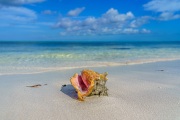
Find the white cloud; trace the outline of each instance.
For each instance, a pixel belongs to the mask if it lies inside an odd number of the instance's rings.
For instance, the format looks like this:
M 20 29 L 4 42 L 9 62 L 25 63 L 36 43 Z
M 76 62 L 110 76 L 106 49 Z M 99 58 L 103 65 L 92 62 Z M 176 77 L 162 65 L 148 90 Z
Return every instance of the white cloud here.
M 176 13 L 180 11 L 180 0 L 153 0 L 144 5 L 143 6 L 145 10 L 156 12 L 160 15 L 155 18 L 157 20 L 169 20 L 178 19 L 180 18 L 180 14 Z
M 38 17 L 37 16 L 35 12 L 29 9 L 22 7 L 2 7 L 0 10 L 0 20 L 5 21 L 6 23 L 10 22 L 14 22 L 13 23 L 18 21 L 22 22 L 26 22 L 34 20 Z
M 180 18 L 180 14 L 175 14 L 171 12 L 164 12 L 160 14 L 158 18 L 158 20 L 166 20 L 164 21 L 168 20 L 179 19 Z
M 110 9 L 102 16 L 101 21 L 105 23 L 109 22 L 113 23 L 111 22 L 122 22 L 127 20 L 130 19 L 134 18 L 134 15 L 130 12 L 125 13 L 127 14 L 119 14 L 117 10 L 112 8 Z
M 148 10 L 158 12 L 173 12 L 180 11 L 180 0 L 153 0 L 144 5 L 145 10 Z
M 148 16 L 143 16 L 141 17 L 140 17 L 136 19 L 135 19 L 130 23 L 130 27 L 135 28 L 136 28 L 143 25 L 143 24 L 147 24 L 145 23 L 149 22 L 150 19 L 154 19 L 152 17 Z
M 56 14 L 58 12 L 50 10 L 45 10 L 41 12 L 43 13 L 41 14 L 51 15 L 52 14 Z
M 60 19 L 58 23 L 55 26 L 55 27 L 60 28 L 62 32 L 59 34 L 64 35 L 93 35 L 110 34 L 128 34 L 143 33 L 147 33 L 149 32 L 145 32 L 145 29 L 143 30 L 137 28 L 131 27 L 131 25 L 132 21 L 136 20 L 136 19 L 132 12 L 128 12 L 125 14 L 120 14 L 118 11 L 118 10 L 112 8 L 110 9 L 100 17 L 98 18 L 92 17 L 88 17 L 84 19 L 80 19 L 68 18 L 67 17 Z M 141 24 L 137 25 L 140 26 L 140 25 Z M 144 18 L 143 18 L 142 19 L 146 19 Z M 142 18 L 138 18 L 140 19 Z M 143 25 L 142 23 L 141 25 Z
M 144 28 L 140 31 L 143 33 L 151 33 L 151 31 Z
M 127 34 L 138 33 L 139 33 L 139 30 L 137 29 L 129 28 L 125 28 L 122 32 Z
M 77 8 L 73 10 L 70 10 L 67 15 L 70 16 L 75 17 L 73 16 L 78 16 L 81 12 L 85 10 L 85 7 L 81 7 L 83 8 Z
M 45 1 L 46 0 L 0 0 L 0 22 L 1 20 L 0 26 L 8 27 L 12 27 L 27 28 L 35 28 L 38 26 L 34 26 L 34 23 L 37 18 L 37 15 L 35 11 L 25 7 L 20 7 L 23 5 L 28 4 L 37 3 Z
M 9 5 L 7 6 L 11 5 L 9 6 L 16 5 L 21 5 L 26 4 L 37 3 L 45 1 L 46 0 L 0 0 L 0 5 L 7 5 L 5 6 Z
M 55 22 L 38 22 L 35 24 L 45 26 L 53 27 L 54 23 Z

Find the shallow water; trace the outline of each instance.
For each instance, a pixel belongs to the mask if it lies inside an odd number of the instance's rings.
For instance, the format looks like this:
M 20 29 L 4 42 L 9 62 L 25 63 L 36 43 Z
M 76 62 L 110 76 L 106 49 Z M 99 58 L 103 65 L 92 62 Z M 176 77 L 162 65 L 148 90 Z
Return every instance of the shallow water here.
M 69 69 L 82 67 L 99 66 L 124 65 L 129 64 L 138 64 L 143 63 L 160 61 L 173 60 L 180 59 L 180 42 L 0 42 L 0 75 L 5 74 L 28 73 L 33 73 L 47 71 L 65 69 Z

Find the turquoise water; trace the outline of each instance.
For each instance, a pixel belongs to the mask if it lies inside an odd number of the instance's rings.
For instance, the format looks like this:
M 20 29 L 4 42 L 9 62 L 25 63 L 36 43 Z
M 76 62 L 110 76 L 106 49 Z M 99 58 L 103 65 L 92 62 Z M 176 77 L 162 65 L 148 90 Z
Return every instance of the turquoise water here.
M 0 42 L 0 75 L 4 74 L 33 73 L 47 71 L 59 70 L 64 69 L 69 69 L 82 67 L 99 66 L 106 66 L 134 64 L 139 64 L 143 63 L 160 61 L 173 60 L 180 59 L 180 42 Z

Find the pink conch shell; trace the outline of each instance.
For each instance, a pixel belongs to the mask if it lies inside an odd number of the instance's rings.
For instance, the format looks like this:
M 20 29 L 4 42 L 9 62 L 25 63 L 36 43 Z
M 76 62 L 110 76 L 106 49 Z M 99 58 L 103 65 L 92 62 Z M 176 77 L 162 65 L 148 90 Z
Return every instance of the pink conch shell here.
M 85 97 L 89 95 L 89 93 L 90 95 L 94 87 L 94 85 L 96 80 L 101 80 L 99 79 L 107 80 L 106 75 L 107 77 L 107 73 L 105 74 L 100 74 L 91 70 L 88 70 L 86 69 L 82 71 L 81 74 L 82 75 L 78 75 L 77 73 L 73 75 L 75 76 L 71 77 L 70 81 L 73 86 L 76 90 L 77 91 L 78 99 L 83 101 Z

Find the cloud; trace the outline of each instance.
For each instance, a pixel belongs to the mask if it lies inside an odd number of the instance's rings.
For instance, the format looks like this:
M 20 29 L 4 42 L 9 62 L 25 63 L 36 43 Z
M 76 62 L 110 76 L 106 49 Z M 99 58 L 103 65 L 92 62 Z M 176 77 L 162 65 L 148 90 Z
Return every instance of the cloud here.
M 173 12 L 180 11 L 180 0 L 153 0 L 147 3 L 148 4 L 143 5 L 146 11 L 147 10 L 158 12 Z
M 175 14 L 171 12 L 164 12 L 160 14 L 158 18 L 158 20 L 163 20 L 164 21 L 168 20 L 179 19 L 180 18 L 180 14 Z
M 134 18 L 134 15 L 130 12 L 125 13 L 127 14 L 119 14 L 117 10 L 112 8 L 110 9 L 100 18 L 103 23 L 107 23 L 110 22 L 108 23 L 122 22 L 128 20 L 126 19 L 130 19 Z
M 180 14 L 176 13 L 180 11 L 180 1 L 178 0 L 153 0 L 144 5 L 143 6 L 145 10 L 156 12 L 160 15 L 155 18 L 155 19 L 160 20 L 169 20 L 178 19 L 180 18 Z
M 23 5 L 28 4 L 39 3 L 44 1 L 46 0 L 0 0 L 0 22 L 1 20 L 0 26 L 5 27 L 11 27 L 26 28 L 30 29 L 31 28 L 36 28 L 39 26 L 35 26 L 35 21 L 36 23 L 37 17 L 38 17 L 36 12 L 35 11 L 25 7 L 22 7 Z
M 124 14 L 120 14 L 117 9 L 111 8 L 106 13 L 102 14 L 102 16 L 98 18 L 91 16 L 84 19 L 76 19 L 69 17 L 65 17 L 59 20 L 59 22 L 57 22 L 55 26 L 56 28 L 60 28 L 62 32 L 59 34 L 64 35 L 93 35 L 112 34 L 128 34 L 145 33 L 149 33 L 148 30 L 144 29 L 140 29 L 132 27 L 130 24 L 136 19 L 132 12 L 128 12 Z M 139 25 L 141 24 L 137 25 L 135 26 L 141 26 Z M 139 19 L 141 19 L 140 17 Z M 142 19 L 144 19 L 143 17 Z M 141 25 L 143 25 L 142 23 Z
M 0 5 L 5 6 L 3 5 L 8 6 L 21 5 L 26 4 L 37 3 L 45 1 L 46 0 L 0 0 Z
M 83 8 L 77 8 L 73 10 L 71 10 L 66 14 L 69 16 L 73 16 L 71 17 L 77 16 L 83 11 L 85 10 L 85 7 L 81 7 Z
M 53 27 L 54 23 L 55 22 L 38 22 L 35 24 L 45 26 Z
M 9 22 L 13 22 L 13 23 L 18 21 L 22 22 L 26 22 L 34 20 L 38 17 L 37 16 L 35 12 L 29 9 L 22 7 L 2 7 L 0 10 L 0 20 L 7 22 L 5 23 Z
M 151 33 L 151 31 L 144 28 L 141 30 L 141 33 Z
M 51 15 L 52 14 L 56 14 L 58 12 L 50 10 L 45 10 L 41 12 L 43 13 L 41 14 Z
M 135 28 L 139 27 L 149 22 L 149 20 L 154 19 L 152 17 L 148 16 L 143 16 L 141 17 L 140 17 L 136 19 L 135 19 L 130 23 L 130 27 Z

